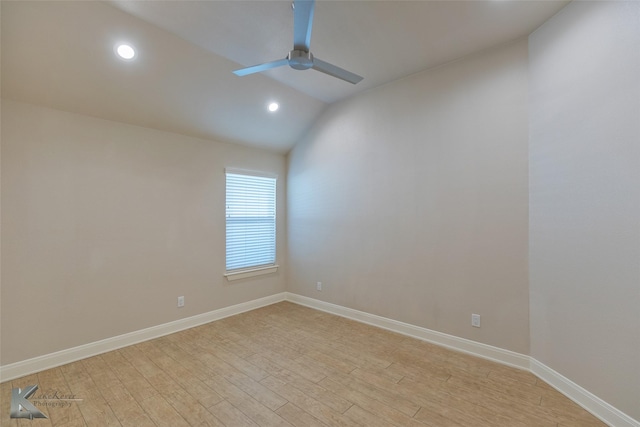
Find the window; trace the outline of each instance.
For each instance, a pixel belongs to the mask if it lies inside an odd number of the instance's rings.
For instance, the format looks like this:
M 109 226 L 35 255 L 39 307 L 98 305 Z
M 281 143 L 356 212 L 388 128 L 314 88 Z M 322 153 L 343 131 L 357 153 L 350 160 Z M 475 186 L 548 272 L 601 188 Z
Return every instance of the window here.
M 276 242 L 276 176 L 256 174 L 242 171 L 238 172 L 226 169 L 226 269 L 228 273 L 240 270 L 244 270 L 270 266 L 275 268 Z M 233 274 L 226 274 L 230 281 Z

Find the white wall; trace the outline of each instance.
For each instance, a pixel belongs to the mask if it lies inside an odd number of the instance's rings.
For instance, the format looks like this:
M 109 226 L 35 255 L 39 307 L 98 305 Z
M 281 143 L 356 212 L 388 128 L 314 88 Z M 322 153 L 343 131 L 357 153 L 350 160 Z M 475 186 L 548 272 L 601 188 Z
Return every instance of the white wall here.
M 573 2 L 530 36 L 530 243 L 531 355 L 535 358 L 636 419 L 640 419 L 640 2 Z
M 308 135 L 289 154 L 288 193 L 289 291 L 526 354 L 529 350 L 527 246 L 528 203 L 527 136 L 527 42 L 522 40 L 382 86 L 330 107 Z M 471 313 L 482 314 L 482 329 L 470 327 Z M 324 282 L 322 293 L 315 290 L 317 281 Z
M 11 101 L 2 100 L 2 274 L 1 307 L 2 365 L 65 349 L 277 293 L 285 290 L 284 272 L 229 284 L 223 277 L 225 266 L 224 167 L 232 167 L 267 171 L 278 174 L 278 261 L 285 260 L 285 182 L 286 164 L 284 156 L 255 149 L 192 138 Z M 178 295 L 185 295 L 185 308 L 177 309 L 176 304 Z

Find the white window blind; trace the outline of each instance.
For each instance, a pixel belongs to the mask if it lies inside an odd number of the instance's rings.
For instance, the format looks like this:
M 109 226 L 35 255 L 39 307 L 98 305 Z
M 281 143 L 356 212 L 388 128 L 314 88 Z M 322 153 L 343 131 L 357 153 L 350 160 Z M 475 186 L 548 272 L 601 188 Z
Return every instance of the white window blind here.
M 226 270 L 228 271 L 275 264 L 276 246 L 276 178 L 270 177 L 251 175 L 226 171 Z

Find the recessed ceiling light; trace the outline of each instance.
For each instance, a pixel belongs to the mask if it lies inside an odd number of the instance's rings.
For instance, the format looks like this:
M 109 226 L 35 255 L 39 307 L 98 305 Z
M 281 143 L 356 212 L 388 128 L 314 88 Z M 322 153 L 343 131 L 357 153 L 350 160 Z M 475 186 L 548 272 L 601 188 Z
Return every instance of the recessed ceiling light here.
M 278 110 L 279 108 L 279 104 L 275 102 L 273 102 L 269 104 L 268 108 L 270 112 L 274 112 Z
M 116 52 L 120 58 L 127 60 L 131 60 L 135 57 L 136 53 L 133 47 L 127 44 L 120 44 L 116 46 Z

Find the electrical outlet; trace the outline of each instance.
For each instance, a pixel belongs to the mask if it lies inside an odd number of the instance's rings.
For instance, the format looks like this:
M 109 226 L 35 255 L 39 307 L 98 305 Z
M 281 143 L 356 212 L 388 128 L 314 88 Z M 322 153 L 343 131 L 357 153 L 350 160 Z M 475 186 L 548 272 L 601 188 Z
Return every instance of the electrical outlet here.
M 180 307 L 184 307 L 185 301 L 184 296 L 179 296 L 178 299 L 177 306 Z
M 316 287 L 317 291 L 322 291 L 322 282 L 317 282 L 317 283 Z
M 473 327 L 475 327 L 480 328 L 481 324 L 481 319 L 479 314 L 472 314 L 471 323 Z

